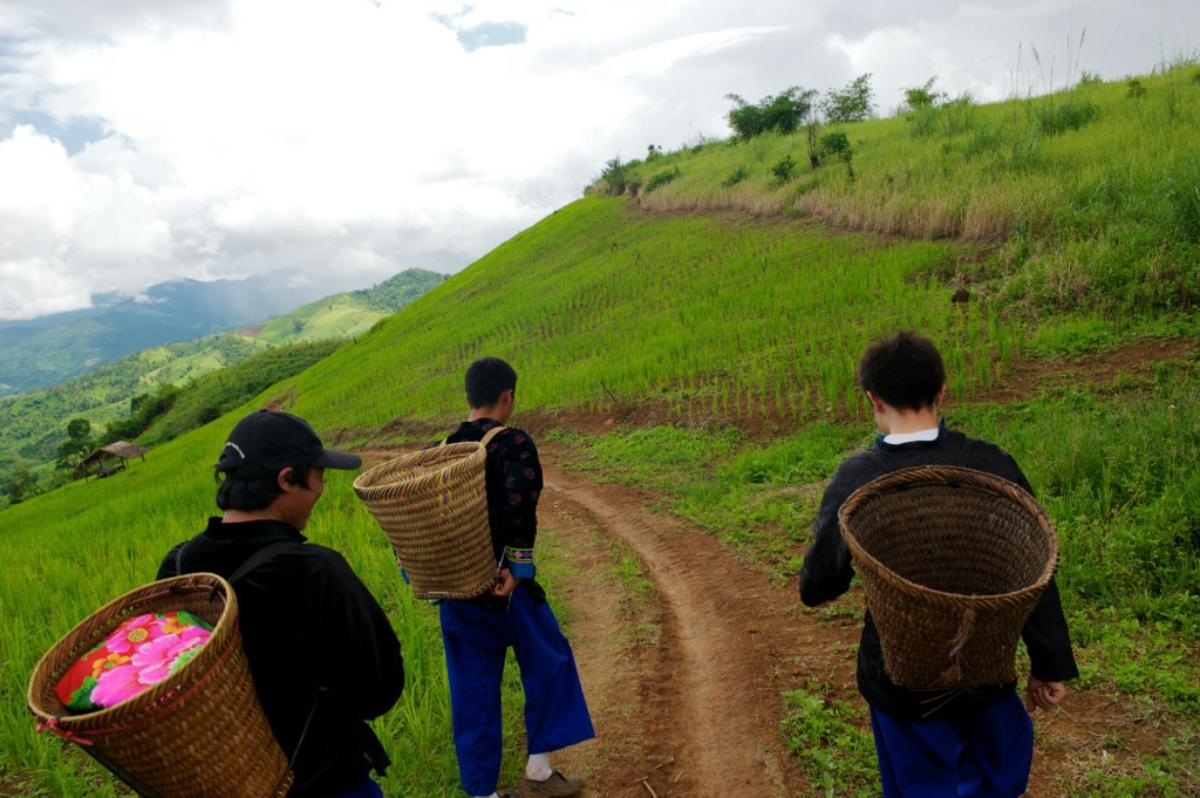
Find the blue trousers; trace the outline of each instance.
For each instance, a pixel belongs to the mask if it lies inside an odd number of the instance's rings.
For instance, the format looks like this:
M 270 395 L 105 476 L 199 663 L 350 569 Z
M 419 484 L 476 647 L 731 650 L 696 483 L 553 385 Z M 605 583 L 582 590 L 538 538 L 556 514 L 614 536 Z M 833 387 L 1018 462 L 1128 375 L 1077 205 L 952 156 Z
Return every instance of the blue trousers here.
M 882 783 L 884 798 L 1017 798 L 1025 793 L 1032 760 L 1033 734 L 1032 722 L 1019 697 L 1014 692 L 974 718 L 957 724 L 946 721 L 916 722 L 895 719 L 872 707 L 870 712 Z
M 469 601 L 443 600 L 439 606 L 450 692 L 454 740 L 463 788 L 472 796 L 484 796 L 496 792 L 502 753 L 501 683 L 507 648 L 512 646 L 519 667 L 525 696 L 524 714 L 529 754 L 545 753 L 573 745 L 595 736 L 572 651 L 547 602 L 535 602 L 519 584 L 505 612 Z

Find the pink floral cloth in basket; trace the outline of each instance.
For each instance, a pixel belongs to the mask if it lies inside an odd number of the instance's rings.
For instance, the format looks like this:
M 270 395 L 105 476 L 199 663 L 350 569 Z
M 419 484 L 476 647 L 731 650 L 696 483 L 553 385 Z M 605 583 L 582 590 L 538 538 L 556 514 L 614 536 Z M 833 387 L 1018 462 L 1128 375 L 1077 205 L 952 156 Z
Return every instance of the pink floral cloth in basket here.
M 182 611 L 162 614 L 146 614 L 126 619 L 101 644 L 75 662 L 55 688 L 59 700 L 71 711 L 88 712 L 112 707 L 135 696 L 164 679 L 194 657 L 211 635 L 212 627 L 200 618 L 188 612 Z

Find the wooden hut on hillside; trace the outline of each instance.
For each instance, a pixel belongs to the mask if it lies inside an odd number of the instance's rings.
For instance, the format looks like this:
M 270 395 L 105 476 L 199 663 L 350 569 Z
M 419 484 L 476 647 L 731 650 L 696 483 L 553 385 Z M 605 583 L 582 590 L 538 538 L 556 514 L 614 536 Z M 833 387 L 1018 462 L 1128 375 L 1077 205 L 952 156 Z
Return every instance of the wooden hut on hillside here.
M 102 447 L 91 454 L 77 465 L 75 469 L 75 477 L 86 479 L 94 476 L 100 478 L 106 477 L 126 468 L 126 461 L 135 458 L 140 458 L 143 462 L 148 449 L 123 441 L 118 441 Z

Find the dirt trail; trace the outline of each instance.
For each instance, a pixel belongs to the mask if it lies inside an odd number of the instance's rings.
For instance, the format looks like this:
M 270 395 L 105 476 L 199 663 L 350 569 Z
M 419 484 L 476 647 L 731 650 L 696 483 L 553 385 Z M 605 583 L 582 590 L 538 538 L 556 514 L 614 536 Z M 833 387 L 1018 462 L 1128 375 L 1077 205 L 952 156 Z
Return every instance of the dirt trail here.
M 602 585 L 588 599 L 572 627 L 585 684 L 592 695 L 603 696 L 596 718 L 601 739 L 619 742 L 591 777 L 592 795 L 650 795 L 641 777 L 658 796 L 741 796 L 760 798 L 808 794 L 805 783 L 783 748 L 780 729 L 781 691 L 811 678 L 838 683 L 850 675 L 845 660 L 846 631 L 820 626 L 810 617 L 802 617 L 794 590 L 774 587 L 765 576 L 745 566 L 720 542 L 669 517 L 645 512 L 646 497 L 624 487 L 597 484 L 554 466 L 551 454 L 546 471 L 546 490 L 538 510 L 544 524 L 575 545 L 596 546 L 595 536 L 616 535 L 640 557 L 659 597 L 661 633 L 657 654 L 643 655 L 632 665 L 604 645 L 604 630 L 593 628 L 591 597 L 606 592 Z M 613 695 L 633 706 L 614 706 Z M 594 562 L 575 572 L 594 571 Z M 610 687 L 614 680 L 621 682 L 614 694 Z

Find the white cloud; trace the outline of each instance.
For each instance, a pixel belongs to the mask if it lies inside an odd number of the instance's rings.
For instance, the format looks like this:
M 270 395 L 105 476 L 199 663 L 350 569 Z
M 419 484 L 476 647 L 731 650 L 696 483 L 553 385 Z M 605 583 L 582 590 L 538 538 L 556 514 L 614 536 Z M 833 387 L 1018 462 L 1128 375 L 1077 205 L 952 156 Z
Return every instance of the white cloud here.
M 10 34 L 0 65 L 0 317 L 28 316 L 84 304 L 93 290 L 138 291 L 153 282 L 178 276 L 215 277 L 279 270 L 335 288 L 379 278 L 407 265 L 456 270 L 573 197 L 611 155 L 640 156 L 649 142 L 672 146 L 701 133 L 721 135 L 728 91 L 755 98 L 795 83 L 822 89 L 872 70 L 882 111 L 895 107 L 900 89 L 938 73 L 940 88 L 991 98 L 1008 92 L 1018 41 L 1064 53 L 1067 30 L 1090 26 L 1082 66 L 1115 74 L 1148 68 L 1158 56 L 1154 30 L 1178 33 L 1200 16 L 1190 3 L 1154 3 L 1130 20 L 1116 0 L 1103 0 L 1073 13 L 1069 0 L 966 6 L 935 0 L 919 4 L 763 1 L 744 8 L 729 3 L 527 0 L 470 5 L 438 0 L 236 0 L 232 2 L 113 0 L 94 6 L 61 0 L 0 0 L 0 25 Z M 492 34 L 503 46 L 482 46 Z M 93 139 L 82 148 L 71 137 Z

